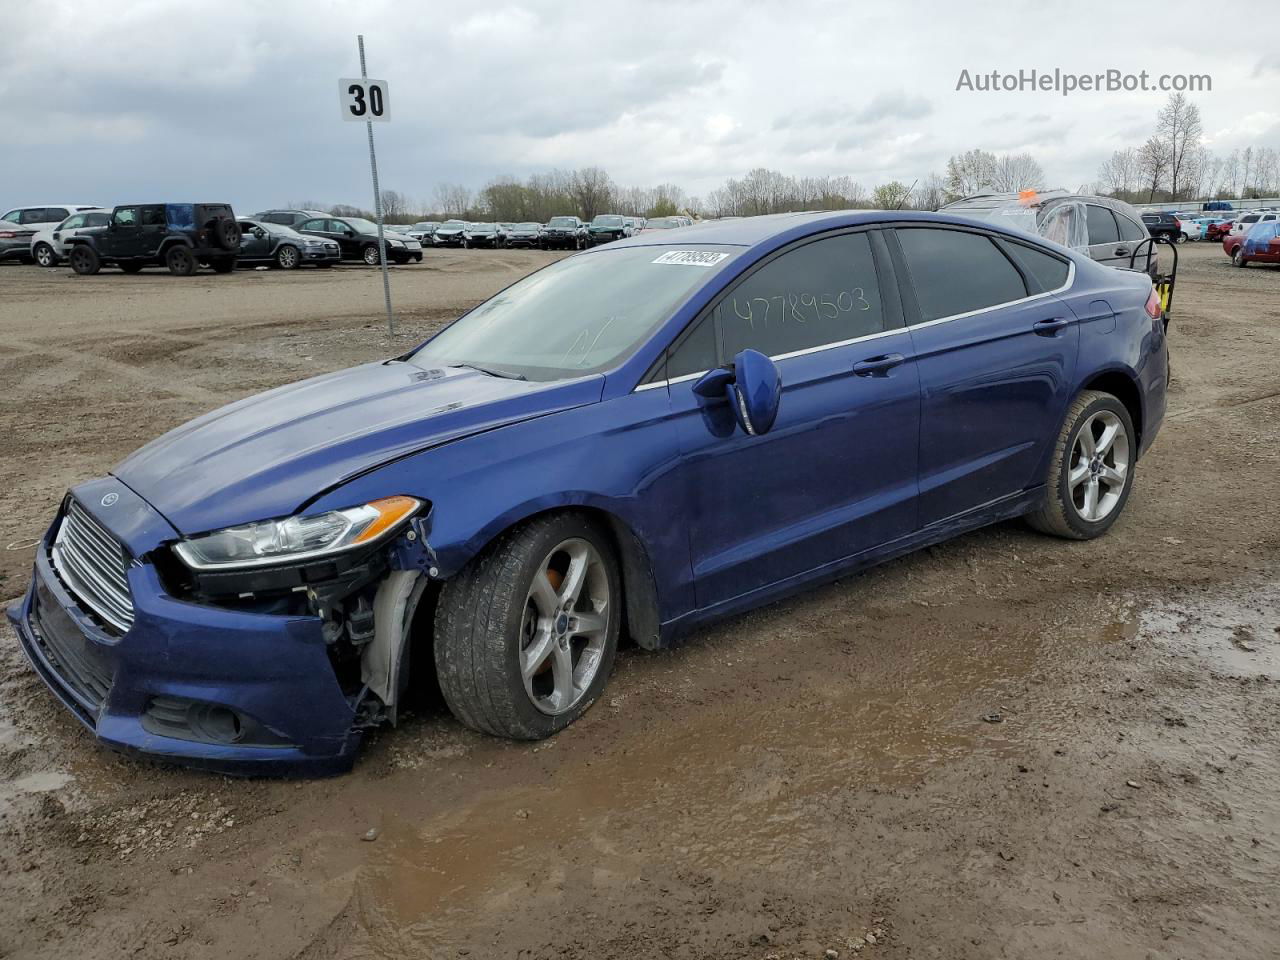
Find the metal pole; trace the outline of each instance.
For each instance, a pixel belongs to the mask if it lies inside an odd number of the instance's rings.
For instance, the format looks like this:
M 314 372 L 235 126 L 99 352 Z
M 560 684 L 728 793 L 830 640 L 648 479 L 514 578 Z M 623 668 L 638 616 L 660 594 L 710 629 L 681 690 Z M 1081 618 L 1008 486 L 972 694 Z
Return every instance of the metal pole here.
M 384 237 L 383 215 L 375 153 L 372 120 L 366 121 L 378 235 L 379 253 L 384 291 L 384 296 L 389 336 L 394 336 L 395 332 L 386 256 L 386 245 Z M 358 34 L 358 47 L 362 80 L 367 78 L 366 62 L 363 36 Z

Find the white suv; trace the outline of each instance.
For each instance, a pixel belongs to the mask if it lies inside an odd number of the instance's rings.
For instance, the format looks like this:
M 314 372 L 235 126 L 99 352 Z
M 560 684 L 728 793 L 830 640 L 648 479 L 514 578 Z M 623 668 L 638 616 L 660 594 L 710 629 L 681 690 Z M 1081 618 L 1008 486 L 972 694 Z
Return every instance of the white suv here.
M 38 231 L 31 239 L 31 257 L 42 267 L 56 267 L 67 254 L 70 238 L 91 229 L 108 226 L 111 216 L 111 209 L 102 208 L 82 210 L 73 214 L 55 226 Z
M 0 256 L 16 256 L 24 260 L 30 259 L 29 236 L 42 230 L 54 228 L 74 213 L 100 209 L 99 205 L 89 204 L 67 204 L 63 203 L 13 208 L 0 217 L 0 230 L 11 230 L 17 243 L 1 245 Z

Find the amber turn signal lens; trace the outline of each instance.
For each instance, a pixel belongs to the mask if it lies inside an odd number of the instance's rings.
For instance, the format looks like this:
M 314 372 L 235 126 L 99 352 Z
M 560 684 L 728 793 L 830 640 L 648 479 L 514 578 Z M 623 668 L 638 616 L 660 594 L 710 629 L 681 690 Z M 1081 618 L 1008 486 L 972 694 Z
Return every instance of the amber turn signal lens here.
M 411 497 L 403 496 L 394 496 L 370 502 L 367 506 L 378 512 L 378 517 L 351 542 L 355 544 L 368 542 L 376 539 L 388 529 L 398 524 L 420 507 L 421 502 Z

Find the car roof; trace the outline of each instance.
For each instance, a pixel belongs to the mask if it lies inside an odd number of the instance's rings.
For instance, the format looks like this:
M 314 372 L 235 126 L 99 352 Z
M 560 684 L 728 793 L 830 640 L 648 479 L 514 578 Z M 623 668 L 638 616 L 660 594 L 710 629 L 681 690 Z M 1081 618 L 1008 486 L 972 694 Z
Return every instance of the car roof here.
M 677 237 L 661 232 L 648 233 L 615 241 L 597 249 L 603 251 L 629 246 L 664 246 L 694 244 L 712 244 L 751 247 L 793 233 L 797 236 L 827 229 L 890 222 L 911 222 L 915 221 L 980 227 L 985 230 L 996 230 L 1024 240 L 1037 241 L 1036 237 L 1011 229 L 1006 229 L 990 222 L 945 212 L 925 212 L 901 210 L 846 210 L 772 214 L 693 224 L 680 229 Z

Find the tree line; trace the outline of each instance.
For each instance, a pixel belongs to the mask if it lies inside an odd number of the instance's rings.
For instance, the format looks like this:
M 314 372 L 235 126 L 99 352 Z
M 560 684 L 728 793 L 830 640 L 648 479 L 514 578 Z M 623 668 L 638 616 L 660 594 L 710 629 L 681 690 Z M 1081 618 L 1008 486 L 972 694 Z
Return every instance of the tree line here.
M 1203 145 L 1203 124 L 1199 108 L 1182 93 L 1173 93 L 1159 111 L 1153 132 L 1143 144 L 1115 151 L 1100 167 L 1094 190 L 1130 202 L 1173 202 L 1206 198 L 1256 198 L 1277 195 L 1280 191 L 1280 154 L 1274 148 L 1248 146 L 1224 156 L 1215 153 Z
M 544 223 L 555 215 L 576 215 L 587 221 L 602 213 L 649 217 L 683 214 L 712 218 L 819 210 L 856 209 L 903 209 L 934 210 L 957 199 L 983 192 L 1014 193 L 1047 187 L 1041 164 L 1029 153 L 996 154 L 979 148 L 952 155 L 942 171 L 928 173 L 910 183 L 894 180 L 868 187 L 848 175 L 798 176 L 759 167 L 738 178 L 730 178 L 704 196 L 691 195 L 672 182 L 646 187 L 620 185 L 600 166 L 539 172 L 522 179 L 511 176 L 496 177 L 478 190 L 456 183 L 438 184 L 429 200 L 415 200 L 393 189 L 381 194 L 385 220 L 393 224 L 449 219 Z M 1280 194 L 1280 156 L 1275 149 L 1247 147 L 1222 158 L 1202 145 L 1203 125 L 1198 107 L 1182 93 L 1174 93 L 1159 110 L 1154 131 L 1144 144 L 1116 151 L 1101 167 L 1097 182 L 1082 189 L 1133 202 L 1175 201 L 1214 197 L 1260 197 Z M 306 201 L 291 206 L 325 210 L 336 215 L 374 217 L 369 210 Z

